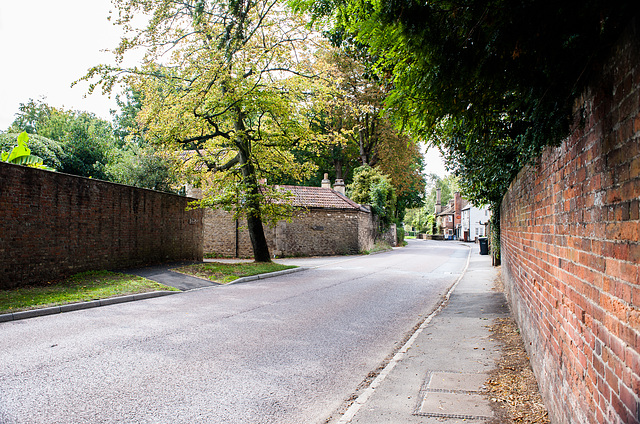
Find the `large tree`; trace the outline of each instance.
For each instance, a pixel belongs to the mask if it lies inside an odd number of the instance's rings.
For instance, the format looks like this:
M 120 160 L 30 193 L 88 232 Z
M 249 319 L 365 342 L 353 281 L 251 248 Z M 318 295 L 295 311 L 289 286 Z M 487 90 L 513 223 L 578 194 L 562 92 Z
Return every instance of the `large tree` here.
M 314 33 L 309 31 L 300 17 L 291 15 L 284 4 L 275 0 L 241 0 L 219 1 L 195 0 L 177 1 L 115 0 L 119 15 L 116 22 L 131 30 L 131 37 L 125 38 L 116 50 L 118 62 L 131 49 L 144 49 L 143 66 L 127 69 L 120 66 L 99 66 L 90 70 L 85 79 L 100 78 L 89 87 L 92 91 L 100 83 L 107 92 L 124 77 L 143 96 L 143 106 L 139 118 L 147 130 L 146 137 L 176 149 L 189 149 L 192 153 L 192 162 L 199 162 L 209 174 L 202 178 L 215 188 L 208 204 L 224 205 L 245 215 L 256 261 L 269 261 L 270 257 L 263 229 L 263 214 L 270 209 L 263 190 L 258 185 L 258 176 L 272 174 L 305 174 L 312 170 L 309 165 L 296 163 L 290 150 L 305 143 L 307 127 L 304 112 L 309 81 L 300 81 L 312 75 L 309 66 L 315 44 Z M 139 14 L 146 14 L 149 18 L 145 27 L 134 29 L 134 22 Z
M 450 159 L 449 165 L 460 177 L 461 188 L 469 198 L 496 206 L 514 175 L 546 145 L 556 143 L 568 133 L 574 100 L 589 80 L 591 71 L 631 19 L 638 16 L 639 2 L 613 2 L 605 0 L 547 2 L 540 0 L 523 1 L 451 0 L 418 1 L 410 0 L 291 0 L 299 7 L 320 18 L 328 17 L 340 39 L 353 39 L 366 46 L 369 53 L 377 59 L 375 70 L 393 86 L 387 98 L 387 109 L 393 116 L 397 124 L 439 146 Z
M 323 52 L 317 66 L 322 72 L 322 84 L 318 84 L 313 98 L 312 121 L 316 141 L 313 146 L 316 156 L 309 158 L 318 162 L 320 170 L 351 183 L 353 170 L 362 165 L 379 168 L 383 174 L 388 175 L 397 195 L 396 218 L 401 219 L 406 207 L 414 207 L 421 203 L 424 190 L 423 159 L 416 141 L 396 129 L 389 120 L 384 110 L 385 88 L 371 70 L 372 60 L 364 50 L 355 48 L 333 48 Z

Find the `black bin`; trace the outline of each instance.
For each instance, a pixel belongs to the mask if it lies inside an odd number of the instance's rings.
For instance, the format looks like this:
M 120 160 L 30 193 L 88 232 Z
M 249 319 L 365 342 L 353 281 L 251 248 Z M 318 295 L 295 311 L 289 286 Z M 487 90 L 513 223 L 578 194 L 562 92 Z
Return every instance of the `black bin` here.
M 488 255 L 488 238 L 486 237 L 481 237 L 477 240 L 479 240 L 480 251 L 480 255 Z

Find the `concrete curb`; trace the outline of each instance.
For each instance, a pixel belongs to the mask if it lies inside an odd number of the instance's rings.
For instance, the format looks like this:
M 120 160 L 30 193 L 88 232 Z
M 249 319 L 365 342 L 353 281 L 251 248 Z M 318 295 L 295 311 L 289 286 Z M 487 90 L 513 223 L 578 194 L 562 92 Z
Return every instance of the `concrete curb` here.
M 0 322 L 6 322 L 19 320 L 61 313 L 110 305 L 146 299 L 181 293 L 180 291 L 156 291 L 129 295 L 109 298 L 82 302 L 73 303 L 57 306 L 11 313 L 5 314 L 0 314 Z
M 170 295 L 189 292 L 193 290 L 187 290 L 185 291 L 157 291 L 96 300 L 72 303 L 58 306 L 37 309 L 4 314 L 0 314 L 0 323 L 56 314 L 61 313 L 104 306 Z M 302 271 L 309 269 L 304 267 L 298 267 L 269 273 L 256 275 L 247 277 L 243 277 L 226 284 L 215 284 L 210 287 L 202 287 L 204 288 L 219 287 L 224 286 L 274 277 Z
M 293 273 L 307 270 L 310 268 L 302 267 L 295 268 L 289 269 L 267 273 L 244 277 L 239 278 L 231 282 L 222 285 L 226 286 L 234 284 L 247 282 L 264 279 Z

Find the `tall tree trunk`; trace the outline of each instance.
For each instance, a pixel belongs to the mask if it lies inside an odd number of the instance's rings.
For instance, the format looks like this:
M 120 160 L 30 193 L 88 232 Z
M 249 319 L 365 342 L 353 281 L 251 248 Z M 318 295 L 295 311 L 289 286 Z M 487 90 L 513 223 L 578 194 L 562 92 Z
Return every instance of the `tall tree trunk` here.
M 343 163 L 342 159 L 335 159 L 333 160 L 335 173 L 336 175 L 336 179 L 344 179 L 343 174 Z
M 271 262 L 269 250 L 265 235 L 261 218 L 260 205 L 260 195 L 256 175 L 255 168 L 250 158 L 251 146 L 251 140 L 245 135 L 244 114 L 240 109 L 236 108 L 237 114 L 235 126 L 238 133 L 235 143 L 239 151 L 239 162 L 246 193 L 245 212 L 246 210 L 247 225 L 252 246 L 255 262 Z
M 367 154 L 365 148 L 365 131 L 362 127 L 358 129 L 359 141 L 359 151 L 361 163 L 363 165 L 367 165 L 368 163 L 368 159 Z
M 260 196 L 254 166 L 242 153 L 240 159 L 243 181 L 247 191 L 246 201 L 245 205 L 246 211 L 247 224 L 255 261 L 258 262 L 271 262 L 270 254 L 264 231 L 260 210 Z

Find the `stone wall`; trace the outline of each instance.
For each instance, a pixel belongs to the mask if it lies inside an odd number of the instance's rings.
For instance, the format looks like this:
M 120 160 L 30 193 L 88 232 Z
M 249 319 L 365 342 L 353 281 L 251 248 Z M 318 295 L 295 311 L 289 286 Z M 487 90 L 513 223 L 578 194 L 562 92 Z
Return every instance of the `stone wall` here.
M 290 222 L 280 221 L 274 229 L 265 225 L 265 234 L 271 254 L 277 256 L 320 256 L 354 254 L 373 248 L 375 233 L 375 227 L 370 213 L 356 210 L 315 209 L 297 212 Z M 236 222 L 228 212 L 220 210 L 206 210 L 204 222 L 204 252 L 213 256 L 232 257 L 253 257 L 253 252 L 245 220 L 238 221 L 238 229 L 236 233 Z
M 546 149 L 535 165 L 522 170 L 501 203 L 501 240 L 504 278 L 508 296 L 523 336 L 553 423 L 640 423 L 640 93 L 640 46 L 637 28 L 633 29 L 618 46 L 602 73 L 602 78 L 577 101 L 575 130 L 559 147 Z
M 281 221 L 277 225 L 276 233 L 275 248 L 272 253 L 281 256 L 316 256 L 358 254 L 360 250 L 358 235 L 359 217 L 362 212 L 347 210 L 312 209 L 307 211 L 297 213 L 290 222 Z
M 0 289 L 4 289 L 56 280 L 74 273 L 90 270 L 121 268 L 175 260 L 202 259 L 202 210 L 185 211 L 189 198 L 27 167 L 0 163 L 0 215 L 3 219 L 0 234 L 0 254 L 2 258 L 0 277 Z
M 204 231 L 203 249 L 204 253 L 222 257 L 231 257 L 248 258 L 253 256 L 253 251 L 247 227 L 246 220 L 235 221 L 230 214 L 220 209 L 206 209 L 204 213 L 203 233 Z M 264 228 L 270 252 L 274 251 L 275 230 L 265 225 Z

